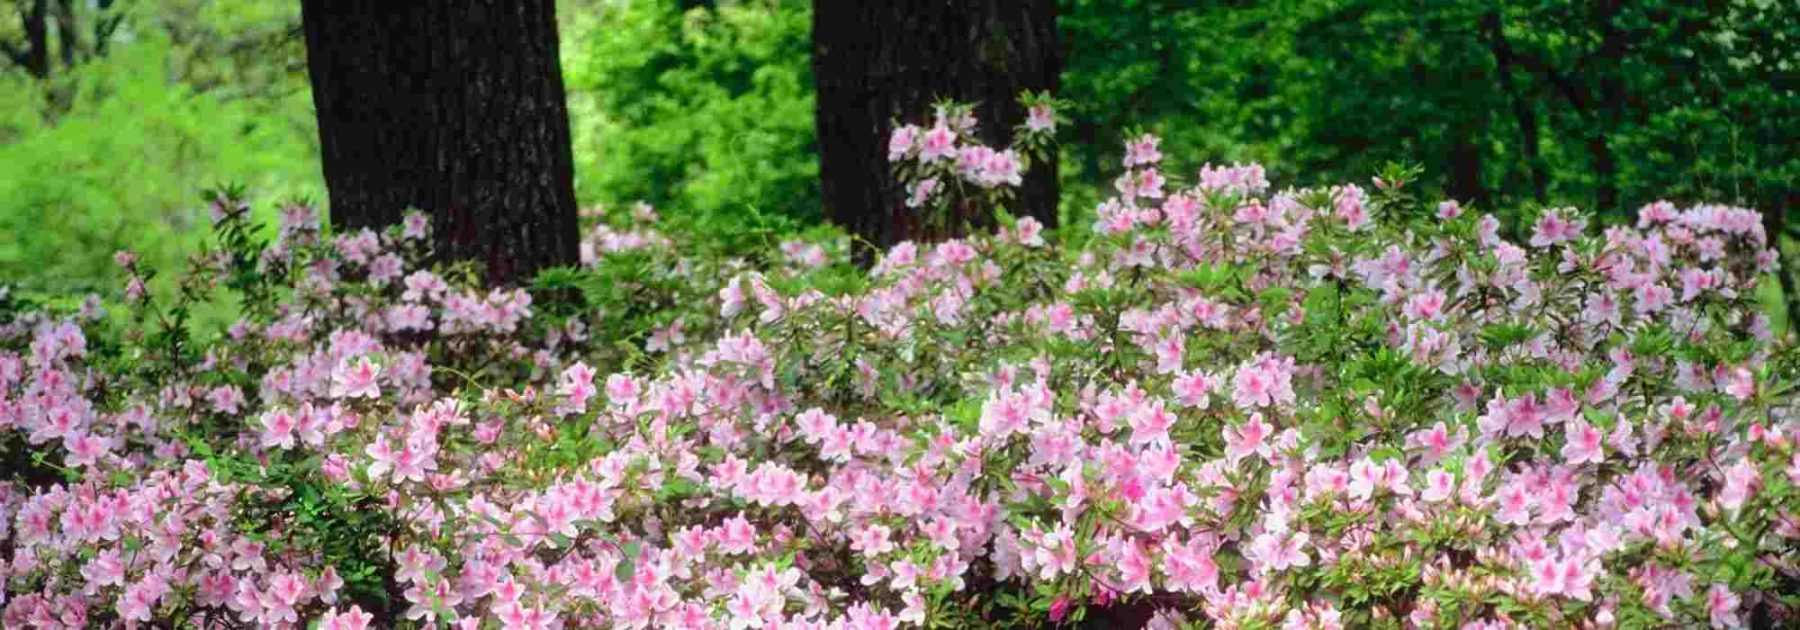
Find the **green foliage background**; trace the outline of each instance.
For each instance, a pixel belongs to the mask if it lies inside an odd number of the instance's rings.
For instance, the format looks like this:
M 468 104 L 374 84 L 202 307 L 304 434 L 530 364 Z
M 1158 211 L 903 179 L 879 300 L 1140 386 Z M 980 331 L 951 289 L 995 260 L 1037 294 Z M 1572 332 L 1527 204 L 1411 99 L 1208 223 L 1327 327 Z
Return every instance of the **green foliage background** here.
M 1266 2 L 1185 2 L 1174 0 L 1061 0 L 1059 26 L 1067 54 L 1061 96 L 1077 105 L 1063 134 L 1064 217 L 1082 225 L 1118 169 L 1118 143 L 1128 135 L 1150 130 L 1165 137 L 1170 175 L 1183 182 L 1204 162 L 1262 161 L 1277 186 L 1363 181 L 1387 162 L 1422 163 L 1425 195 L 1450 195 L 1511 219 L 1534 216 L 1536 206 L 1575 205 L 1614 221 L 1654 198 L 1736 203 L 1783 215 L 1800 200 L 1800 5 L 1780 0 L 1581 2 L 1545 0 L 1273 0 Z M 117 0 L 109 10 L 80 2 L 82 24 L 120 18 L 108 51 L 56 65 L 46 80 L 0 61 L 0 282 L 21 290 L 67 294 L 112 286 L 111 252 L 129 246 L 162 268 L 178 263 L 205 219 L 197 192 L 223 182 L 243 183 L 251 199 L 323 198 L 296 1 L 287 0 Z M 615 208 L 644 199 L 700 237 L 729 245 L 745 235 L 802 229 L 819 221 L 809 53 L 810 3 L 800 0 L 565 0 L 558 5 L 580 201 Z M 21 40 L 23 0 L 0 9 L 0 40 Z M 1612 174 L 1594 149 L 1603 142 Z
M 303 52 L 287 26 L 299 24 L 297 3 L 192 0 L 118 7 L 122 23 L 105 55 L 53 67 L 47 79 L 34 78 L 12 66 L 0 72 L 0 282 L 25 291 L 72 293 L 115 288 L 112 252 L 131 247 L 158 269 L 176 269 L 209 225 L 200 191 L 219 182 L 240 182 L 262 197 L 323 196 L 310 96 L 304 81 Z M 10 37 L 18 25 L 0 21 L 0 37 Z
M 617 203 L 641 200 L 724 227 L 739 224 L 747 205 L 766 213 L 812 222 L 819 219 L 810 55 L 810 13 L 808 3 L 771 0 L 682 11 L 674 2 L 565 3 L 562 46 L 575 148 L 578 196 L 588 203 Z

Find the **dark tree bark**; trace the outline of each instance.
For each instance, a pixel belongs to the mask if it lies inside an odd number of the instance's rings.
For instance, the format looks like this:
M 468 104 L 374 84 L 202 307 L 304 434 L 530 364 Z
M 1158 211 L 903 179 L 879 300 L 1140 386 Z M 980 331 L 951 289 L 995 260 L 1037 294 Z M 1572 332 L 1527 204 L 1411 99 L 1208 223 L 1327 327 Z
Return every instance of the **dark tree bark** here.
M 1062 65 L 1055 29 L 1055 0 L 925 0 L 864 2 L 847 0 L 815 3 L 813 11 L 813 68 L 817 90 L 816 126 L 820 156 L 822 197 L 827 217 L 871 243 L 883 247 L 905 240 L 929 238 L 916 211 L 905 208 L 903 187 L 895 178 L 886 157 L 887 138 L 897 121 L 917 122 L 930 115 L 932 102 L 944 98 L 975 103 L 983 142 L 1003 147 L 1026 114 L 1017 99 L 1022 90 L 1055 90 Z M 1055 226 L 1057 195 L 1055 159 L 1032 164 L 1021 191 L 1018 211 Z M 980 224 L 982 218 L 963 208 L 964 218 Z M 859 259 L 866 261 L 872 252 L 859 246 Z
M 1483 16 L 1482 30 L 1486 36 L 1497 65 L 1497 77 L 1504 93 L 1508 95 L 1514 117 L 1521 134 L 1521 154 L 1531 181 L 1534 198 L 1540 204 L 1547 202 L 1548 176 L 1540 154 L 1539 127 L 1535 107 L 1530 98 L 1520 92 L 1514 79 L 1513 67 L 1517 62 L 1516 56 L 1504 32 L 1504 26 L 1498 11 L 1492 11 Z
M 49 76 L 50 58 L 48 47 L 48 0 L 31 0 L 28 9 L 21 9 L 26 40 L 26 48 L 22 61 L 28 73 L 37 78 L 42 79 Z
M 1595 207 L 1597 212 L 1604 215 L 1624 216 L 1624 210 L 1618 206 L 1617 164 L 1606 133 L 1600 130 L 1593 130 L 1586 144 L 1589 153 L 1596 183 L 1595 194 Z
M 399 222 L 409 207 L 431 215 L 436 253 L 446 260 L 478 260 L 492 282 L 523 282 L 539 269 L 576 262 L 578 236 L 565 94 L 558 64 L 558 44 L 553 0 L 447 0 L 440 2 L 392 2 L 385 0 L 302 0 L 302 16 L 333 227 L 340 229 L 379 228 Z
M 1449 150 L 1449 159 L 1451 170 L 1447 191 L 1451 198 L 1474 203 L 1479 207 L 1488 204 L 1488 194 L 1482 183 L 1482 154 L 1477 141 L 1481 132 L 1471 127 L 1462 126 L 1455 129 Z
M 1600 46 L 1593 58 L 1593 75 L 1597 75 L 1597 108 L 1602 124 L 1594 129 L 1587 143 L 1597 180 L 1596 193 L 1596 208 L 1599 213 L 1624 217 L 1626 211 L 1620 206 L 1617 164 L 1608 135 L 1618 130 L 1622 122 L 1626 97 L 1623 76 L 1625 55 L 1627 46 L 1626 35 L 1614 22 L 1623 8 L 1622 0 L 1602 0 L 1595 5 L 1597 9 L 1594 23 L 1601 39 Z

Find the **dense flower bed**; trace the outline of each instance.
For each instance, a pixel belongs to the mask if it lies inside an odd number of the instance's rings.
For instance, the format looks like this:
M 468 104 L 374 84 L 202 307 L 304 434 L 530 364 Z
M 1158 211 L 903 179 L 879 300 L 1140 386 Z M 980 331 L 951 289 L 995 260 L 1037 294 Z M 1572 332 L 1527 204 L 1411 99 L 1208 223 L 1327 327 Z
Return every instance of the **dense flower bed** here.
M 1794 351 L 1772 339 L 1753 296 L 1758 276 L 1777 264 L 1754 211 L 1650 204 L 1635 223 L 1592 236 L 1577 211 L 1556 208 L 1511 231 L 1494 217 L 1410 197 L 1403 178 L 1271 194 L 1258 166 L 1205 167 L 1187 188 L 1167 180 L 1153 136 L 1128 146 L 1124 174 L 1090 234 L 1049 241 L 1034 220 L 1009 221 L 993 236 L 894 247 L 867 273 L 844 265 L 838 244 L 791 242 L 755 261 L 692 255 L 644 208 L 596 227 L 582 250 L 588 270 L 552 274 L 532 290 L 482 288 L 463 269 L 424 267 L 425 221 L 324 239 L 310 210 L 286 208 L 276 238 L 264 243 L 235 199 L 216 204 L 218 238 L 166 304 L 150 299 L 128 254 L 130 314 L 14 312 L 0 333 L 0 441 L 14 472 L 0 490 L 0 566 L 7 628 L 155 624 L 356 628 L 410 623 L 481 627 L 705 627 L 888 628 L 925 623 L 1010 627 L 1129 613 L 1168 628 L 1185 621 L 1248 627 L 1624 627 L 1795 622 L 1800 536 Z M 970 150 L 944 122 L 894 141 L 895 159 L 941 158 L 983 189 L 1007 186 L 1018 163 L 1010 152 Z M 187 334 L 184 309 L 216 291 L 237 295 L 246 317 L 214 342 Z M 957 175 L 917 166 L 918 179 Z

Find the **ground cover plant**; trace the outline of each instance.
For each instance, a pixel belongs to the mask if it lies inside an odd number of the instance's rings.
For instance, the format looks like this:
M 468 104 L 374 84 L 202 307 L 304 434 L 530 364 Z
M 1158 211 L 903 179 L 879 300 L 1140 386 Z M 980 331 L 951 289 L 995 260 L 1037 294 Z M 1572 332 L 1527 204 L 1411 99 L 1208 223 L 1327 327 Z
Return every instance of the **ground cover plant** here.
M 1415 197 L 1412 171 L 1393 168 L 1366 182 L 1275 191 L 1257 164 L 1163 173 L 1160 140 L 1144 134 L 1126 145 L 1119 177 L 1091 223 L 1049 236 L 1035 220 L 1001 217 L 991 234 L 891 247 L 869 270 L 852 267 L 842 238 L 791 239 L 745 257 L 696 248 L 643 205 L 600 217 L 582 243 L 583 267 L 546 272 L 529 288 L 484 287 L 471 266 L 427 264 L 430 223 L 420 214 L 382 231 L 327 235 L 306 205 L 283 206 L 271 238 L 232 191 L 212 195 L 214 237 L 185 272 L 149 268 L 122 252 L 124 306 L 64 312 L 9 296 L 0 309 L 0 448 L 11 474 L 0 487 L 0 622 L 7 626 L 820 628 L 1015 627 L 1082 621 L 1235 627 L 1728 627 L 1793 623 L 1800 589 L 1794 350 L 1772 336 L 1753 289 L 1778 264 L 1757 212 L 1727 206 L 1647 204 L 1631 224 L 1598 229 L 1577 209 L 1550 209 L 1512 225 L 1454 201 Z M 896 133 L 889 151 L 926 212 L 997 200 L 1027 164 L 1016 150 L 975 145 L 962 109 Z M 189 308 L 224 291 L 239 301 L 243 318 L 215 338 L 191 332 Z M 143 290 L 156 274 L 178 275 L 167 298 Z

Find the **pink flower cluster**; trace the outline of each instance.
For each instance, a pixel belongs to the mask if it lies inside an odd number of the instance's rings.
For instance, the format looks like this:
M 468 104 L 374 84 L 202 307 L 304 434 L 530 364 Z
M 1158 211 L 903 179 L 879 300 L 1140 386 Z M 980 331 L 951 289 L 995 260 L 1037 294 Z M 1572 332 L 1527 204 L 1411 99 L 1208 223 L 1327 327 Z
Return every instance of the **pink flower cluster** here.
M 471 287 L 419 264 L 424 223 L 321 241 L 314 227 L 290 220 L 256 264 L 294 285 L 178 370 L 126 372 L 111 366 L 78 321 L 29 313 L 0 328 L 0 447 L 25 443 L 62 469 L 57 476 L 0 483 L 0 562 L 5 626 L 170 625 L 365 628 L 409 622 L 460 627 L 892 628 L 930 624 L 1012 626 L 1138 611 L 1161 628 L 1197 621 L 1232 627 L 1639 627 L 1792 623 L 1800 566 L 1800 422 L 1791 390 L 1800 362 L 1755 306 L 1754 286 L 1775 262 L 1753 211 L 1649 205 L 1640 224 L 1589 235 L 1574 210 L 1547 211 L 1524 236 L 1503 234 L 1494 218 L 1432 208 L 1439 221 L 1411 222 L 1387 191 L 1345 186 L 1271 193 L 1258 167 L 1204 168 L 1189 188 L 1161 178 L 1159 141 L 1149 135 L 1129 145 L 1119 194 L 1098 208 L 1094 235 L 1070 249 L 1025 220 L 995 236 L 893 247 L 853 290 L 812 284 L 835 267 L 830 253 L 797 243 L 765 256 L 773 265 L 685 257 L 648 224 L 591 233 L 591 264 L 627 250 L 667 261 L 631 298 L 655 300 L 679 316 L 627 338 L 591 341 L 587 331 L 630 307 L 553 318 L 524 291 Z M 387 525 L 354 534 L 382 557 L 353 559 L 322 543 L 306 496 L 340 494 Z M 952 114 L 894 144 L 899 156 L 955 166 L 970 122 Z M 373 594 L 339 563 L 364 560 L 383 567 Z
M 1056 115 L 1051 102 L 1047 101 L 1028 103 L 1026 122 L 1016 129 L 1012 146 L 996 150 L 977 139 L 977 124 L 969 106 L 952 104 L 939 105 L 934 123 L 928 128 L 912 124 L 899 125 L 890 133 L 887 156 L 889 163 L 894 165 L 907 192 L 906 207 L 921 208 L 943 200 L 945 195 L 966 183 L 982 191 L 1002 191 L 1021 185 L 1032 155 L 1049 142 L 1055 131 Z

